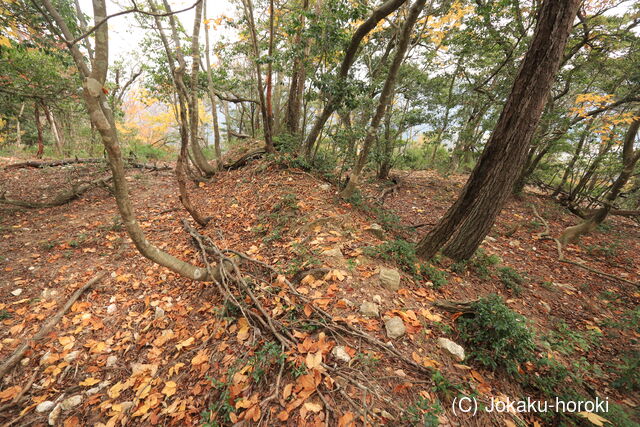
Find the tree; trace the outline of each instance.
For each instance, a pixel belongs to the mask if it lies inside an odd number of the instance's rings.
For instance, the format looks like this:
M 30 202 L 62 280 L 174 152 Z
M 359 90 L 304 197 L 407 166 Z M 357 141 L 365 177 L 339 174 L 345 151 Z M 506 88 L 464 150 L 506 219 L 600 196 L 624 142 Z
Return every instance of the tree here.
M 381 122 L 386 112 L 393 95 L 397 76 L 400 66 L 404 60 L 411 37 L 412 32 L 418 17 L 425 5 L 426 0 L 417 0 L 412 6 L 407 17 L 398 40 L 395 54 L 381 93 L 376 110 L 368 129 L 362 147 L 347 184 L 340 194 L 342 198 L 347 198 L 352 195 L 356 188 L 361 174 L 364 167 Z
M 577 0 L 559 0 L 542 2 L 533 39 L 521 64 L 505 106 L 477 164 L 457 200 L 438 223 L 418 244 L 416 250 L 419 255 L 426 258 L 433 257 L 441 248 L 445 255 L 457 260 L 466 259 L 472 256 L 494 223 L 496 218 L 510 194 L 518 174 L 523 166 L 531 139 L 538 123 L 556 73 L 559 67 L 569 35 L 581 1 Z

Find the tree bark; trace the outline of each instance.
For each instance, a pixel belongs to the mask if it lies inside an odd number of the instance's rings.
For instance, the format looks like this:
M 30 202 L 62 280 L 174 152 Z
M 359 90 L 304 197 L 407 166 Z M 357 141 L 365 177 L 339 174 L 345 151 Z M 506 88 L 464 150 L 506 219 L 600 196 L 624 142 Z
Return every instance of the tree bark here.
M 304 90 L 305 80 L 305 58 L 308 53 L 308 45 L 307 40 L 302 40 L 302 35 L 305 25 L 305 15 L 302 14 L 301 19 L 300 28 L 294 39 L 294 45 L 303 51 L 296 55 L 292 68 L 292 73 L 290 86 L 287 103 L 287 108 L 285 120 L 285 125 L 288 132 L 293 135 L 298 135 L 299 131 L 301 111 L 302 111 L 302 98 Z M 303 0 L 302 11 L 307 12 L 309 5 L 309 0 Z
M 211 67 L 210 54 L 209 25 L 205 22 L 205 54 L 207 78 L 211 107 L 214 132 L 214 147 L 216 155 L 217 167 L 220 171 L 222 167 L 222 155 L 221 148 L 220 133 L 217 112 L 217 107 L 215 90 L 213 84 L 213 80 Z M 207 0 L 203 0 L 204 6 L 204 17 L 206 20 L 206 8 Z
M 536 128 L 560 63 L 564 49 L 580 4 L 580 0 L 543 1 L 539 14 L 535 34 L 518 72 L 505 106 L 478 162 L 457 200 L 434 228 L 418 244 L 416 250 L 421 257 L 431 258 L 442 248 L 444 254 L 456 260 L 468 259 L 472 256 L 493 225 L 496 218 L 510 194 L 516 178 L 524 163 L 531 139 Z
M 40 119 L 40 115 L 38 102 L 36 101 L 34 104 L 34 114 L 35 122 L 37 130 L 37 143 L 38 147 L 37 152 L 35 157 L 39 159 L 43 157 L 44 148 L 43 141 L 43 134 L 42 123 Z
M 358 49 L 363 38 L 376 27 L 378 23 L 388 16 L 400 7 L 407 0 L 388 0 L 372 12 L 368 19 L 359 26 L 354 33 L 347 48 L 336 79 L 338 85 L 347 79 L 350 68 L 355 60 Z M 304 142 L 301 146 L 300 153 L 306 160 L 310 160 L 313 150 L 315 144 L 325 123 L 342 101 L 341 97 L 333 94 L 328 94 L 328 98 L 322 111 L 318 116 Z
M 47 106 L 43 103 L 43 108 L 48 122 L 55 140 L 56 150 L 61 158 L 64 155 L 63 150 L 64 142 L 60 133 L 57 125 L 55 121 L 55 118 L 52 113 Z
M 363 169 L 365 165 L 380 124 L 386 113 L 394 92 L 398 71 L 405 58 L 413 29 L 417 20 L 425 5 L 426 0 L 416 0 L 410 9 L 397 44 L 396 51 L 386 78 L 378 103 L 376 110 L 368 129 L 360 152 L 348 180 L 346 187 L 341 191 L 340 195 L 343 199 L 351 196 L 356 189 Z
M 585 142 L 589 133 L 590 123 L 584 129 L 576 147 L 572 157 L 567 165 L 560 182 L 554 191 L 551 196 L 553 198 L 557 197 L 563 189 L 564 186 L 569 176 L 573 170 L 576 163 L 579 158 L 583 148 Z
M 21 119 L 24 111 L 25 105 L 25 103 L 23 102 L 20 109 L 19 113 L 16 118 L 16 145 L 19 150 L 22 146 L 22 138 L 21 123 Z

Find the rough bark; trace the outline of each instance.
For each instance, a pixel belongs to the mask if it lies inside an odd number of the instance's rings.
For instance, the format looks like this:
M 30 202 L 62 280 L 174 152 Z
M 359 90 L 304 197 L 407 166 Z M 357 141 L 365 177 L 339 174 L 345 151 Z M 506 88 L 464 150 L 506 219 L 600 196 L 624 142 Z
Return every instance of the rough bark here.
M 37 148 L 36 158 L 40 159 L 43 155 L 44 150 L 42 122 L 41 121 L 38 102 L 36 101 L 34 104 L 34 117 L 37 130 L 37 142 L 38 150 Z
M 567 181 L 569 176 L 573 170 L 576 163 L 582 151 L 585 142 L 589 133 L 590 124 L 585 127 L 577 144 L 574 152 L 572 157 L 567 165 L 560 182 L 554 191 L 551 196 L 553 198 L 557 197 L 563 190 L 563 188 Z
M 205 23 L 205 49 L 206 69 L 208 86 L 211 105 L 212 116 L 214 131 L 214 147 L 216 155 L 217 167 L 220 170 L 222 166 L 222 157 L 220 135 L 219 125 L 217 113 L 217 107 L 215 89 L 214 89 L 212 73 L 210 57 L 210 52 L 209 27 L 207 23 Z M 206 20 L 206 7 L 207 1 L 204 0 L 204 17 Z
M 58 155 L 63 156 L 63 149 L 64 143 L 63 138 L 59 131 L 59 129 L 55 121 L 53 114 L 47 106 L 43 104 L 43 109 L 45 113 L 45 116 L 49 124 L 52 133 L 54 137 L 56 149 Z
M 305 24 L 305 17 L 303 13 L 301 17 L 300 28 L 294 39 L 294 45 L 301 49 L 303 53 L 298 53 L 295 58 L 292 68 L 292 73 L 290 86 L 287 103 L 287 107 L 285 119 L 285 125 L 288 132 L 293 135 L 297 135 L 300 130 L 300 120 L 302 108 L 302 99 L 305 83 L 305 58 L 308 53 L 308 41 L 302 38 L 302 34 Z M 309 0 L 303 0 L 302 8 L 305 12 L 309 6 Z
M 388 0 L 373 12 L 356 30 L 353 35 L 347 48 L 336 78 L 338 84 L 346 80 L 350 69 L 355 60 L 358 49 L 364 37 L 375 28 L 377 24 L 399 8 L 407 0 Z M 301 147 L 300 153 L 305 159 L 310 160 L 314 147 L 322 129 L 328 119 L 340 104 L 341 98 L 329 93 L 328 98 L 322 111 L 317 117 L 307 137 Z
M 345 188 L 341 191 L 340 195 L 343 199 L 351 196 L 356 189 L 359 182 L 360 176 L 365 165 L 380 124 L 386 113 L 389 105 L 392 99 L 399 69 L 404 60 L 415 24 L 426 3 L 426 0 L 416 0 L 410 9 L 409 13 L 403 26 L 401 34 L 397 44 L 396 51 L 386 78 L 378 103 L 375 114 L 372 119 L 364 139 L 362 147 Z
M 534 37 L 523 60 L 509 96 L 492 134 L 476 166 L 457 200 L 434 228 L 417 244 L 417 253 L 424 258 L 431 258 L 442 248 L 444 254 L 456 260 L 467 259 L 471 257 L 493 225 L 496 218 L 510 194 L 516 178 L 524 163 L 531 139 L 536 128 L 563 55 L 564 49 L 580 4 L 580 0 L 559 0 L 543 2 L 540 10 Z

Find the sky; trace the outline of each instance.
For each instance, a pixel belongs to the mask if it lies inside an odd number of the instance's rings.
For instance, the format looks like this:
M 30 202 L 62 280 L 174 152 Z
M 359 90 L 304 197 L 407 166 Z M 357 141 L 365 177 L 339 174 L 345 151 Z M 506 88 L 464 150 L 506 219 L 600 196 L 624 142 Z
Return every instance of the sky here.
M 147 30 L 140 28 L 131 13 L 109 19 L 110 62 L 112 63 L 118 59 L 134 56 L 140 51 L 139 46 Z M 207 0 L 207 18 L 215 18 L 221 15 L 232 15 L 235 8 L 230 0 Z M 107 0 L 107 13 L 112 14 L 124 10 L 132 5 L 128 0 Z M 177 15 L 186 31 L 190 33 L 193 27 L 194 10 L 192 9 Z M 168 0 L 172 10 L 179 10 L 193 5 L 196 0 Z M 92 17 L 92 0 L 79 0 L 80 7 L 86 15 Z M 212 30 L 210 35 L 212 44 L 218 40 L 221 35 Z M 140 8 L 144 7 L 145 1 L 137 1 Z

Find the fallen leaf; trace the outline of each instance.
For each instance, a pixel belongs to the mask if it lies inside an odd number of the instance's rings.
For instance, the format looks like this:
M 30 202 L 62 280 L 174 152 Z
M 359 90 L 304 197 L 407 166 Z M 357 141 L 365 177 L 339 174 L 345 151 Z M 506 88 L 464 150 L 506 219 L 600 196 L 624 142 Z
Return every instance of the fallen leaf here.
M 576 414 L 586 419 L 596 426 L 603 426 L 605 422 L 606 423 L 610 423 L 611 422 L 597 414 L 590 412 L 579 412 Z
M 101 380 L 96 378 L 90 377 L 79 383 L 80 386 L 91 386 L 96 384 L 100 382 Z

